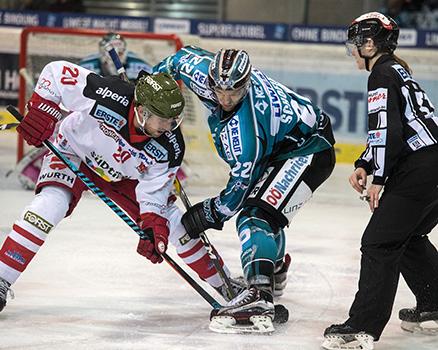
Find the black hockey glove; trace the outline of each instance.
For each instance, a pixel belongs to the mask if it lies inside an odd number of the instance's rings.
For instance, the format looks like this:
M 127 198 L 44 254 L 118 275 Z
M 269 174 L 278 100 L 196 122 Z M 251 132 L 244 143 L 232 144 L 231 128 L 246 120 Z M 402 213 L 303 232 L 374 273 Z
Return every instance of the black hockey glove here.
M 207 199 L 202 202 L 200 202 L 189 208 L 186 212 L 182 217 L 181 221 L 186 230 L 186 231 L 191 238 L 195 239 L 199 238 L 199 234 L 204 231 L 211 228 L 219 230 L 223 229 L 223 224 L 220 220 L 219 216 L 214 207 L 213 199 Z

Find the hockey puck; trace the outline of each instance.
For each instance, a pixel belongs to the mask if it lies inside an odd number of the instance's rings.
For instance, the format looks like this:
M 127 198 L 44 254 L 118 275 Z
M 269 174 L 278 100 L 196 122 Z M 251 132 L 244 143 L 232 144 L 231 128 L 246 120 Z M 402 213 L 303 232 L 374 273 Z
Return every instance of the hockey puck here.
M 280 304 L 276 304 L 275 307 L 275 316 L 273 321 L 276 323 L 285 323 L 288 321 L 289 317 L 289 312 L 287 308 L 284 305 Z

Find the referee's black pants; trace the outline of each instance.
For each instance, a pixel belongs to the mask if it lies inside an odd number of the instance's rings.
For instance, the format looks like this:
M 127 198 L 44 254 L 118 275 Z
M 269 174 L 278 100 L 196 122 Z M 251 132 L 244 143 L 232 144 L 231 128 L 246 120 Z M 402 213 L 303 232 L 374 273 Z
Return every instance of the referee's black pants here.
M 349 318 L 346 323 L 356 329 L 366 331 L 378 340 L 390 317 L 399 280 L 400 272 L 415 296 L 418 309 L 422 311 L 438 310 L 438 252 L 429 240 L 427 234 L 438 224 L 438 146 L 433 146 L 418 151 L 401 160 L 386 184 L 378 207 L 374 212 L 362 237 L 361 248 L 362 255 L 359 288 L 349 313 Z

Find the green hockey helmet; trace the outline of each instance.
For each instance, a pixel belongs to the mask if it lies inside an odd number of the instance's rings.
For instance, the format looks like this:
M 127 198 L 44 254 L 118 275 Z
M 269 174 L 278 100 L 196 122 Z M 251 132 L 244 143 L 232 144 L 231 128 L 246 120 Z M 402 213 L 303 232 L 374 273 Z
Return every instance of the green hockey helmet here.
M 151 113 L 160 117 L 168 119 L 171 118 L 176 118 L 182 113 L 185 103 L 184 98 L 178 85 L 174 79 L 167 73 L 149 74 L 147 73 L 140 76 L 136 83 L 135 90 L 135 101 L 136 105 L 141 105 L 147 109 Z

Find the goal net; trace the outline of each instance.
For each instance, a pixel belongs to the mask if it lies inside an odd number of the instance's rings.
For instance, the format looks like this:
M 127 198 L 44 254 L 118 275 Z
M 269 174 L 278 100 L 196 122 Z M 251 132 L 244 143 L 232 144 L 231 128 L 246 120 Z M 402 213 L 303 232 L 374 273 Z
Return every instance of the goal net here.
M 46 64 L 55 60 L 65 60 L 77 63 L 86 56 L 98 53 L 99 47 L 99 42 L 108 31 L 100 30 L 51 28 L 44 27 L 32 27 L 24 29 L 21 35 L 20 54 L 20 74 L 19 109 L 23 113 L 25 104 L 32 94 L 34 85 L 41 71 Z M 186 107 L 184 113 L 184 120 L 182 128 L 186 144 L 185 168 L 189 176 L 188 183 L 192 180 L 198 184 L 213 185 L 219 181 L 223 182 L 225 171 L 216 169 L 224 167 L 213 148 L 206 121 L 206 113 L 202 105 L 193 93 L 186 88 L 182 87 L 183 93 L 186 100 Z M 127 50 L 132 52 L 153 66 L 164 58 L 180 49 L 184 44 L 179 36 L 172 34 L 118 32 L 124 37 L 127 43 Z M 19 136 L 17 150 L 17 160 L 21 159 L 28 150 L 23 141 Z

